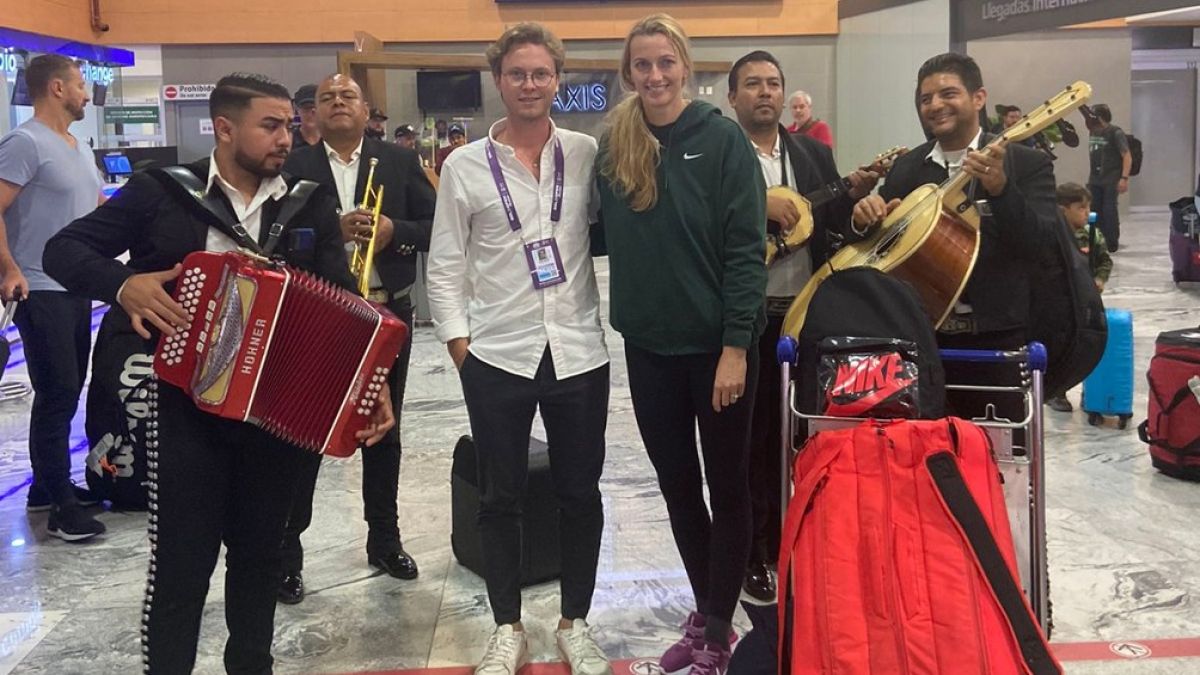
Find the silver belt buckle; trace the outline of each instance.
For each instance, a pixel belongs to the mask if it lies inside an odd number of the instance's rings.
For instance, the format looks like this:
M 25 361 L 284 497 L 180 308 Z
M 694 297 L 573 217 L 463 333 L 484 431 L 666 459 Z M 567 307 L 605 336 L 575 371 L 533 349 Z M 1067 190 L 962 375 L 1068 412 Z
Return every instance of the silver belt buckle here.
M 369 290 L 366 299 L 370 301 L 382 304 L 386 304 L 390 299 L 388 291 L 382 287 L 378 289 L 373 289 Z
M 968 315 L 956 315 L 952 314 L 937 328 L 937 332 L 948 334 L 960 334 L 973 332 L 974 326 L 974 322 L 972 317 Z

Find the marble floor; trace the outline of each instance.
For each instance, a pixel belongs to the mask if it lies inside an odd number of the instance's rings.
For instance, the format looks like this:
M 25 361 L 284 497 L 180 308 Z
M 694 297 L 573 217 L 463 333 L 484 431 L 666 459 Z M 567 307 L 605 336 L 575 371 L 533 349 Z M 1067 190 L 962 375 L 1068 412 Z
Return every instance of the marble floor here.
M 278 608 L 274 649 L 279 673 L 336 673 L 453 667 L 472 663 L 492 627 L 483 581 L 455 562 L 449 546 L 451 449 L 468 425 L 453 367 L 428 327 L 416 332 L 403 424 L 404 460 L 399 503 L 406 546 L 421 565 L 420 579 L 406 582 L 379 575 L 366 565 L 360 495 L 361 463 L 356 459 L 326 462 L 318 487 L 312 527 L 306 536 L 308 596 L 302 604 Z M 1083 415 L 1047 412 L 1049 554 L 1055 633 L 1068 673 L 1200 673 L 1200 487 L 1157 475 L 1134 431 L 1089 427 Z M 46 515 L 26 513 L 28 399 L 0 405 L 0 673 L 131 673 L 139 671 L 139 616 L 148 547 L 144 513 L 101 512 L 109 532 L 95 542 L 74 546 L 45 536 Z M 614 363 L 606 471 L 602 487 L 606 520 L 592 620 L 601 643 L 613 658 L 656 657 L 673 639 L 690 602 L 683 568 L 671 543 L 665 511 L 635 427 L 619 336 L 608 337 Z M 1130 217 L 1105 299 L 1108 305 L 1135 311 L 1136 373 L 1144 372 L 1158 331 L 1200 324 L 1200 288 L 1179 289 L 1170 282 L 1165 214 Z M 525 612 L 534 661 L 556 661 L 551 630 L 558 613 L 556 584 L 543 584 L 524 591 Z M 222 578 L 215 575 L 203 623 L 198 673 L 221 673 L 221 649 L 225 638 Z M 82 413 L 76 420 L 74 465 L 82 483 Z M 1141 421 L 1147 396 L 1144 378 L 1138 375 L 1134 423 Z M 26 379 L 22 366 L 5 373 L 6 381 Z M 607 288 L 607 268 L 600 262 L 601 284 Z M 1128 640 L 1142 646 L 1113 647 Z

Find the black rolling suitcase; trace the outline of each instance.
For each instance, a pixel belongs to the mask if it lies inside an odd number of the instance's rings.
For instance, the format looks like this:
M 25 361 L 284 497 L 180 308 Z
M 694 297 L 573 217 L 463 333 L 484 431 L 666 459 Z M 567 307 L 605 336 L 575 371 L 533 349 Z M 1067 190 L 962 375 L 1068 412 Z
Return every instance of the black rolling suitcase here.
M 522 503 L 522 538 L 521 587 L 556 579 L 561 574 L 558 504 L 549 465 L 548 446 L 540 439 L 530 438 L 528 475 L 525 494 Z M 452 472 L 452 550 L 458 562 L 480 576 L 484 576 L 483 553 L 478 521 L 479 496 L 476 451 L 470 436 L 461 436 L 454 450 Z

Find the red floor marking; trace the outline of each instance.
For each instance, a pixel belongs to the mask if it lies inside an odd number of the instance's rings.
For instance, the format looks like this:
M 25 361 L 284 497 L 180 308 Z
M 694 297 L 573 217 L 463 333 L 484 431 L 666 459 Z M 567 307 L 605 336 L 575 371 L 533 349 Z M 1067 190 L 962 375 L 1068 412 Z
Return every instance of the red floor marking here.
M 1200 638 L 1177 638 L 1173 639 L 1160 639 L 1102 642 L 1051 643 L 1052 650 L 1059 659 L 1063 661 L 1130 660 L 1134 659 L 1161 658 L 1200 657 Z
M 1200 657 L 1200 638 L 1177 638 L 1128 641 L 1051 643 L 1052 650 L 1058 659 L 1065 662 Z M 468 666 L 347 673 L 342 675 L 471 675 L 474 667 Z M 613 662 L 614 675 L 659 675 L 656 659 L 627 659 Z M 564 663 L 535 663 L 520 671 L 520 675 L 569 675 L 569 669 Z

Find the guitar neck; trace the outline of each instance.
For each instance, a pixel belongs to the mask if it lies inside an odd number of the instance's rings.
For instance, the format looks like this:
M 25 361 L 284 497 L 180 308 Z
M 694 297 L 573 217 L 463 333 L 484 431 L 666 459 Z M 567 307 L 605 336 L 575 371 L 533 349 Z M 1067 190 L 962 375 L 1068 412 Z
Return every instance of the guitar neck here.
M 827 184 L 815 191 L 803 195 L 809 202 L 812 208 L 815 209 L 846 194 L 852 187 L 848 177 L 842 177 L 835 181 Z

